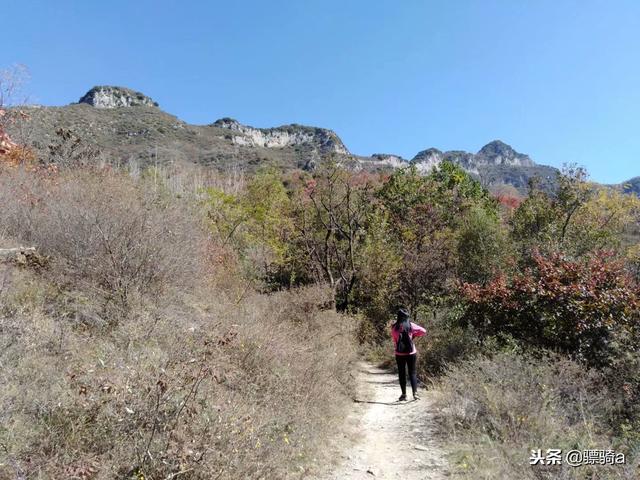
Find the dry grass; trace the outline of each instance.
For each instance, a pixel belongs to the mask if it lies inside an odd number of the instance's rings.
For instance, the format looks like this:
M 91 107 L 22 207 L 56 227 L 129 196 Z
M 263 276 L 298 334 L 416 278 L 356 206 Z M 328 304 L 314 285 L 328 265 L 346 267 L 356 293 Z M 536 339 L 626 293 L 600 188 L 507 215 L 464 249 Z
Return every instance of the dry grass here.
M 442 433 L 451 441 L 452 461 L 456 468 L 457 478 L 482 479 L 635 479 L 638 473 L 638 459 L 632 442 L 612 435 L 610 424 L 619 407 L 616 397 L 607 387 L 606 378 L 600 373 L 587 370 L 576 363 L 562 358 L 537 358 L 509 353 L 499 353 L 492 358 L 479 357 L 450 367 L 436 386 L 442 392 L 439 403 L 443 420 Z M 585 466 L 573 468 L 568 466 L 529 466 L 529 457 L 532 449 L 561 449 L 565 452 L 574 449 L 611 449 L 627 454 L 628 462 L 627 466 Z
M 35 244 L 49 259 L 49 267 L 40 271 L 0 264 L 0 453 L 0 479 L 44 478 L 135 479 L 287 478 L 301 476 L 309 469 L 349 398 L 350 364 L 354 357 L 352 320 L 325 309 L 328 294 L 322 287 L 263 296 L 255 294 L 239 278 L 224 278 L 235 271 L 230 256 L 210 245 L 188 208 L 146 190 L 140 185 L 114 173 L 77 172 L 44 179 L 17 172 L 0 179 L 0 198 L 6 207 L 0 215 L 0 237 L 13 238 L 13 243 Z

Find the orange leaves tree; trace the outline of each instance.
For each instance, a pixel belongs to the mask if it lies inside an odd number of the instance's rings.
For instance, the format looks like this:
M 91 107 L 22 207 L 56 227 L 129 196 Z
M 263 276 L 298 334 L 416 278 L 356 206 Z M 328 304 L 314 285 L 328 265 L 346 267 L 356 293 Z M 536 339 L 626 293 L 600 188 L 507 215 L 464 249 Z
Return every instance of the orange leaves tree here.
M 638 339 L 640 311 L 640 298 L 638 286 L 628 274 L 622 261 L 615 258 L 612 253 L 601 251 L 576 260 L 558 253 L 543 255 L 538 252 L 532 254 L 532 265 L 508 278 L 505 274 L 498 275 L 486 285 L 467 283 L 462 284 L 461 290 L 468 305 L 462 320 L 471 325 L 484 337 L 505 333 L 528 344 L 572 354 L 594 366 L 608 365 L 622 342 L 633 349 L 638 348 Z

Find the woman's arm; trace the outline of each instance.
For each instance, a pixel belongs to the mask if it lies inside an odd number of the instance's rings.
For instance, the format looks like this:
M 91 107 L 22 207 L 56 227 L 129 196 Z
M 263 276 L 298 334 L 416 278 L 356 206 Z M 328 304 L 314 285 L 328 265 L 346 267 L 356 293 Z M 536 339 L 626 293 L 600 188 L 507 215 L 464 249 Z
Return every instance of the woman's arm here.
M 421 326 L 417 325 L 412 322 L 411 325 L 411 333 L 413 337 L 420 337 L 425 335 L 426 334 L 426 330 Z

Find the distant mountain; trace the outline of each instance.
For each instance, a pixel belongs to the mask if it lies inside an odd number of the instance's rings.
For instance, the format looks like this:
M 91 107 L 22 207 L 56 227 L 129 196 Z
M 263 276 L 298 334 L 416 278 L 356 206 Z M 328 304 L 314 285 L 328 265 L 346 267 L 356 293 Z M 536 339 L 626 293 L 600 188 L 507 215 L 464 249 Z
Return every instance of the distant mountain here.
M 529 156 L 516 151 L 509 145 L 499 140 L 494 140 L 483 147 L 475 154 L 464 151 L 449 151 L 443 152 L 435 148 L 429 148 L 418 153 L 409 163 L 414 165 L 422 172 L 428 172 L 443 161 L 450 161 L 459 165 L 482 182 L 485 186 L 496 188 L 502 185 L 511 185 L 523 194 L 527 191 L 529 180 L 533 177 L 539 177 L 542 187 L 551 188 L 555 182 L 558 170 L 553 167 L 536 164 Z
M 422 170 L 429 170 L 442 161 L 447 160 L 458 164 L 470 172 L 480 174 L 481 168 L 488 166 L 529 167 L 535 167 L 536 165 L 528 156 L 517 152 L 510 146 L 499 140 L 494 140 L 483 147 L 475 154 L 463 151 L 452 151 L 442 152 L 438 149 L 432 148 L 419 152 L 410 162 L 415 164 Z
M 621 190 L 626 193 L 633 193 L 640 196 L 640 175 L 639 177 L 635 177 L 628 180 L 615 187 L 622 189 Z
M 175 162 L 187 162 L 209 165 L 213 168 L 240 167 L 252 169 L 266 164 L 285 169 L 293 168 L 312 169 L 329 156 L 348 163 L 352 168 L 379 171 L 413 165 L 425 174 L 445 160 L 455 162 L 491 189 L 509 184 L 524 194 L 530 177 L 540 177 L 543 184 L 553 185 L 558 169 L 537 164 L 528 156 L 518 152 L 501 140 L 494 140 L 483 147 L 476 153 L 461 151 L 441 151 L 435 148 L 424 149 L 408 160 L 393 154 L 376 154 L 369 156 L 352 155 L 336 133 L 327 129 L 294 124 L 271 128 L 257 128 L 245 125 L 231 118 L 224 118 L 207 125 L 190 125 L 161 110 L 153 99 L 141 93 L 124 87 L 100 86 L 90 89 L 76 104 L 60 107 L 31 106 L 26 108 L 28 115 L 27 124 L 8 132 L 14 140 L 28 144 L 45 155 L 49 145 L 56 140 L 56 131 L 61 128 L 71 130 L 83 140 L 119 162 L 136 162 L 142 165 Z

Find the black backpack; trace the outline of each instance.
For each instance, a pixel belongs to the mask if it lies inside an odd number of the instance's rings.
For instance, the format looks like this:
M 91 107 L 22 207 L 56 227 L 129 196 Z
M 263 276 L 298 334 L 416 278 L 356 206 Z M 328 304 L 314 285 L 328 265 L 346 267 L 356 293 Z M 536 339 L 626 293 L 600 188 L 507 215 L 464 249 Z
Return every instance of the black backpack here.
M 407 319 L 397 326 L 400 330 L 400 335 L 398 339 L 397 344 L 396 351 L 399 353 L 409 354 L 413 352 L 414 347 L 413 342 L 411 336 L 411 322 Z

